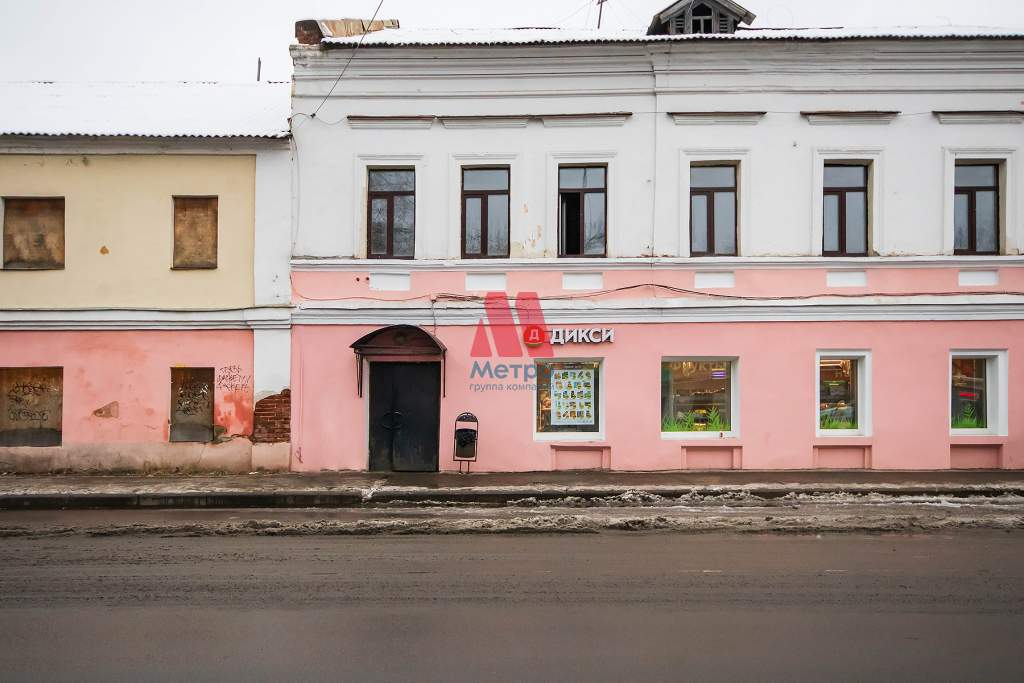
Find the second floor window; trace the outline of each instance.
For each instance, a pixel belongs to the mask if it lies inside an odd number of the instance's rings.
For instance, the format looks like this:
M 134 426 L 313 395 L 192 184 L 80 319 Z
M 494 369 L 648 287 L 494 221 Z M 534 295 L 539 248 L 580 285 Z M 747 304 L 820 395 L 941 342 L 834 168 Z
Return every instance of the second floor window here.
M 690 251 L 692 256 L 733 256 L 737 254 L 736 243 L 736 218 L 737 212 L 736 165 L 717 165 L 713 166 L 692 166 L 690 170 L 690 201 L 691 246 Z
M 413 258 L 415 235 L 415 169 L 369 169 L 368 174 L 368 211 L 367 256 L 371 258 Z
M 184 197 L 178 196 L 173 198 L 174 215 L 173 220 L 173 253 L 172 268 L 177 269 L 211 269 L 217 267 L 218 249 L 218 197 Z
M 954 223 L 954 254 L 995 254 L 999 252 L 999 213 L 998 166 L 994 164 L 957 164 L 955 168 Z
M 463 168 L 462 185 L 462 205 L 463 225 L 462 258 L 496 258 L 509 256 L 509 167 L 497 168 Z
M 868 167 L 864 165 L 836 165 L 824 166 L 823 187 L 823 237 L 822 254 L 826 256 L 866 256 L 868 244 L 868 212 L 867 195 Z
M 607 168 L 603 166 L 561 166 L 559 170 L 559 256 L 567 257 L 592 256 L 604 256 L 606 247 L 606 215 L 607 205 L 606 182 Z
M 65 254 L 65 201 L 63 197 L 6 197 L 0 200 L 3 217 L 3 269 L 40 270 L 63 269 Z

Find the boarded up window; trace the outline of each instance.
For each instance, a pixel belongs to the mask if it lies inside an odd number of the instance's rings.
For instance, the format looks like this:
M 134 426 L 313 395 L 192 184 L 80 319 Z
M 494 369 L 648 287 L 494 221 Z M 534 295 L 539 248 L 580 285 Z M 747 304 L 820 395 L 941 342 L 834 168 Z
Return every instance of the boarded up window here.
M 170 442 L 208 442 L 213 440 L 214 368 L 171 368 L 171 407 Z
M 217 267 L 218 207 L 218 197 L 174 197 L 174 242 L 173 267 L 183 269 L 211 269 Z
M 65 242 L 64 218 L 65 210 L 64 197 L 41 197 L 25 198 L 9 197 L 3 199 L 3 263 L 5 269 L 60 269 L 64 268 Z
M 0 446 L 60 446 L 62 437 L 62 368 L 46 367 L 30 368 L 0 368 Z

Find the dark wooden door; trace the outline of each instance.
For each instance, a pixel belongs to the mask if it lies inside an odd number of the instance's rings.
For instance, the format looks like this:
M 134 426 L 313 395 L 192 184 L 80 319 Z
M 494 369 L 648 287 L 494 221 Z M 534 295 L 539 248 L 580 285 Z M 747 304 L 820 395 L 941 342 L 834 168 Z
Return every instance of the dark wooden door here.
M 440 362 L 370 362 L 369 469 L 375 471 L 391 471 L 432 472 L 438 469 L 440 394 Z

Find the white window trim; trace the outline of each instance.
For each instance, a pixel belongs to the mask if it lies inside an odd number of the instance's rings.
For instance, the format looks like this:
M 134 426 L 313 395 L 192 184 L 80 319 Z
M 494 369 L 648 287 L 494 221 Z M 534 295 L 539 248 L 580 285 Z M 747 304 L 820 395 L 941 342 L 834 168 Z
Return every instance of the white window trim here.
M 695 162 L 703 163 L 720 161 L 738 166 L 737 183 L 737 256 L 724 258 L 737 258 L 748 252 L 746 235 L 754 235 L 752 223 L 753 214 L 750 187 L 752 172 L 753 154 L 749 148 L 682 148 L 679 156 L 680 194 L 677 209 L 679 213 L 678 254 L 682 257 L 691 257 L 690 204 L 690 167 Z
M 954 216 L 955 168 L 957 161 L 968 160 L 987 160 L 1000 164 L 999 179 L 1000 254 L 1017 254 L 1024 245 L 1024 218 L 1020 214 L 1022 203 L 1017 200 L 1024 190 L 1016 172 L 1017 148 L 957 147 L 944 147 L 942 248 L 944 254 L 954 255 Z
M 730 361 L 730 402 L 731 430 L 724 432 L 669 432 L 661 431 L 661 439 L 666 440 L 707 440 L 734 439 L 740 437 L 740 402 L 739 397 L 740 363 L 739 358 L 735 356 L 664 356 L 660 362 L 687 361 L 705 362 L 712 361 Z
M 619 225 L 618 214 L 619 201 L 618 197 L 622 190 L 618 176 L 617 151 L 564 151 L 549 153 L 547 157 L 546 195 L 545 202 L 548 229 L 543 236 L 544 252 L 554 258 L 559 258 L 559 247 L 558 243 L 559 231 L 559 166 L 566 164 L 579 165 L 590 164 L 606 166 L 606 212 L 605 219 L 606 241 L 605 258 L 619 253 L 615 227 Z M 584 257 L 589 261 L 596 257 Z
M 814 421 L 816 438 L 844 437 L 866 437 L 872 435 L 872 373 L 871 352 L 867 350 L 843 350 L 826 349 L 816 351 L 814 369 Z M 858 388 L 857 405 L 858 428 L 850 430 L 844 429 L 821 430 L 820 425 L 820 363 L 821 359 L 857 359 L 857 384 Z
M 606 421 L 605 408 L 607 402 L 605 397 L 606 389 L 604 382 L 605 368 L 605 358 L 597 357 L 559 357 L 547 359 L 536 359 L 534 364 L 551 363 L 567 363 L 594 362 L 598 363 L 597 376 L 599 399 L 599 419 L 598 432 L 542 432 L 537 430 L 537 395 L 539 391 L 539 382 L 535 381 L 533 396 L 533 410 L 531 411 L 532 429 L 535 441 L 550 442 L 566 441 L 583 442 L 604 441 Z
M 947 421 L 951 437 L 974 436 L 1006 436 L 1008 432 L 1008 355 L 1007 350 L 955 349 L 950 351 L 947 366 Z M 954 358 L 965 358 L 984 359 L 986 363 L 986 414 L 988 427 L 984 429 L 953 429 L 952 424 L 952 417 L 950 413 L 952 404 L 952 362 Z
M 884 148 L 815 148 L 812 152 L 811 240 L 809 253 L 813 256 L 823 256 L 823 194 L 824 190 L 823 177 L 825 163 L 838 162 L 846 163 L 860 161 L 869 165 L 868 182 L 869 203 L 867 256 L 885 253 L 884 228 Z
M 449 182 L 448 219 L 447 243 L 445 252 L 450 259 L 462 259 L 462 167 L 485 166 L 509 166 L 509 253 L 512 257 L 514 245 L 526 242 L 526 228 L 522 218 L 522 213 L 512 210 L 521 199 L 526 181 L 525 177 L 521 177 L 522 171 L 518 153 L 452 153 L 449 159 Z
M 370 168 L 403 167 L 411 167 L 415 169 L 414 202 L 414 250 L 413 259 L 424 258 L 427 253 L 428 237 L 425 221 L 427 197 L 425 192 L 426 174 L 426 163 L 422 154 L 356 154 L 354 158 L 353 183 L 355 240 L 353 252 L 357 258 L 368 259 L 367 244 L 368 218 L 367 214 L 368 194 L 368 172 Z

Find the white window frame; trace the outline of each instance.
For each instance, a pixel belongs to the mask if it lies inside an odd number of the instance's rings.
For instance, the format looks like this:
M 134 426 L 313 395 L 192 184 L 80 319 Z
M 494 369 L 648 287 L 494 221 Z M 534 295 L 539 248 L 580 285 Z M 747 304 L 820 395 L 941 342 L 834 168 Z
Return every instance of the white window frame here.
M 464 168 L 508 166 L 509 170 L 509 258 L 514 258 L 518 255 L 513 252 L 513 246 L 526 242 L 526 228 L 522 212 L 514 211 L 512 207 L 523 200 L 526 182 L 517 153 L 452 153 L 449 159 L 449 176 L 448 225 L 446 250 L 447 258 L 462 260 L 462 172 Z M 475 262 L 488 259 L 471 259 Z
M 682 362 L 686 361 L 703 362 L 726 361 L 730 362 L 730 406 L 731 430 L 724 432 L 670 432 L 660 431 L 663 440 L 708 440 L 730 438 L 740 438 L 740 405 L 739 394 L 740 362 L 737 356 L 691 356 L 663 356 L 659 365 L 660 372 L 662 363 L 669 362 Z M 663 417 L 659 413 L 659 423 Z
M 948 428 L 951 437 L 966 436 L 1006 436 L 1008 432 L 1008 355 L 1007 350 L 954 349 L 949 352 L 947 367 L 947 396 L 946 407 Z M 989 427 L 982 429 L 953 429 L 952 424 L 952 362 L 954 358 L 975 359 L 984 359 L 986 363 L 986 420 Z
M 368 217 L 367 213 L 368 197 L 368 174 L 370 169 L 386 169 L 390 167 L 414 169 L 414 253 L 412 259 L 395 259 L 402 262 L 426 258 L 430 258 L 428 249 L 427 206 L 425 187 L 427 170 L 423 154 L 357 154 L 355 158 L 354 177 L 354 213 L 355 235 L 354 254 L 361 259 L 368 259 L 367 246 Z M 371 259 L 380 262 L 387 262 L 391 259 Z
M 942 246 L 944 255 L 953 255 L 955 242 L 954 217 L 955 211 L 955 169 L 958 161 L 987 161 L 998 165 L 999 204 L 997 208 L 999 217 L 999 254 L 1017 254 L 1024 245 L 1024 218 L 1020 215 L 1022 203 L 1017 199 L 1024 190 L 1018 187 L 1021 183 L 1016 174 L 1016 148 L 966 147 L 944 147 L 943 197 L 943 228 Z
M 605 397 L 606 389 L 604 382 L 606 359 L 601 357 L 556 357 L 558 358 L 538 359 L 534 361 L 535 365 L 557 363 L 570 363 L 591 362 L 598 363 L 597 376 L 599 399 L 598 403 L 599 415 L 598 432 L 542 432 L 537 430 L 538 416 L 538 404 L 539 382 L 534 379 L 534 390 L 532 394 L 533 408 L 531 412 L 532 426 L 535 441 L 572 441 L 576 442 L 597 441 L 604 441 L 606 421 L 605 408 L 607 402 Z
M 691 202 L 690 167 L 695 164 L 709 165 L 719 161 L 724 165 L 733 165 L 737 167 L 736 190 L 737 195 L 736 256 L 717 256 L 701 257 L 700 262 L 706 262 L 710 259 L 737 259 L 750 251 L 745 236 L 754 234 L 752 223 L 753 217 L 750 198 L 750 182 L 753 156 L 749 148 L 682 148 L 680 152 L 679 170 L 680 176 L 680 194 L 677 209 L 679 213 L 678 253 L 680 257 L 690 258 L 691 254 L 691 240 L 690 217 Z
M 865 258 L 885 253 L 884 230 L 884 150 L 880 148 L 815 148 L 812 153 L 812 184 L 811 219 L 812 233 L 809 253 L 820 258 L 823 254 L 824 217 L 823 204 L 824 183 L 823 178 L 825 165 L 833 163 L 852 164 L 860 162 L 868 167 L 868 240 L 866 257 L 857 256 L 840 258 Z
M 618 176 L 618 166 L 615 162 L 618 153 L 614 151 L 563 151 L 549 153 L 547 157 L 547 167 L 545 201 L 548 228 L 543 236 L 544 252 L 549 256 L 563 262 L 575 258 L 559 256 L 559 241 L 560 223 L 559 219 L 560 201 L 559 168 L 564 165 L 598 165 L 606 167 L 605 187 L 606 201 L 605 226 L 606 233 L 605 246 L 605 253 L 603 257 L 576 257 L 580 260 L 596 263 L 620 253 L 615 231 L 620 222 L 618 218 L 619 203 L 618 197 L 622 189 Z
M 814 421 L 816 437 L 821 438 L 859 436 L 864 437 L 872 435 L 872 381 L 871 352 L 867 350 L 844 350 L 825 349 L 816 351 L 814 367 Z M 857 429 L 820 429 L 820 406 L 821 402 L 820 385 L 820 362 L 824 359 L 857 359 Z

